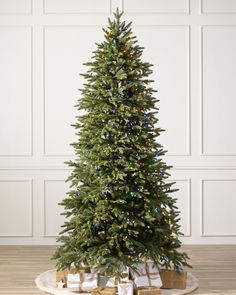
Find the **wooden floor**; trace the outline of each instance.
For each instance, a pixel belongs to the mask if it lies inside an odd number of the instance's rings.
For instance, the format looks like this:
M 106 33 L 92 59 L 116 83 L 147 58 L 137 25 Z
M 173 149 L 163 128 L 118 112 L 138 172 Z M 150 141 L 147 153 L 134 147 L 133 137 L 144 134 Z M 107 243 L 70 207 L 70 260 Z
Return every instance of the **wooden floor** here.
M 50 260 L 55 247 L 51 246 L 0 246 L 0 293 L 5 295 L 12 294 L 18 295 L 22 294 L 27 295 L 45 294 L 35 287 L 34 280 L 38 274 L 54 267 L 54 261 Z M 236 294 L 236 245 L 224 246 L 209 246 L 192 246 L 184 246 L 183 249 L 188 252 L 191 259 L 191 262 L 194 268 L 190 271 L 200 280 L 200 288 L 192 294 Z

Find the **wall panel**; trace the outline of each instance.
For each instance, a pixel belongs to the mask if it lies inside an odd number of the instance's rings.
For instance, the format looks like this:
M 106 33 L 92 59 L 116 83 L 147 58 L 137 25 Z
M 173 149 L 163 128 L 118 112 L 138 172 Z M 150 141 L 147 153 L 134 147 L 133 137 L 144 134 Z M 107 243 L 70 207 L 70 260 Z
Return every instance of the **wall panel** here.
M 44 236 L 47 237 L 52 237 L 52 236 L 56 237 L 62 229 L 59 227 L 64 223 L 65 219 L 61 214 L 63 211 L 63 207 L 58 204 L 66 197 L 66 192 L 68 189 L 68 187 L 63 180 L 45 180 L 44 183 Z
M 143 1 L 129 0 L 123 0 L 123 2 L 124 10 L 128 13 L 134 13 L 132 14 L 139 13 L 188 13 L 189 9 L 189 1 L 187 0 L 174 0 L 176 1 L 168 0 L 147 0 Z
M 157 107 L 160 107 L 161 112 L 157 115 L 160 120 L 159 125 L 167 131 L 162 133 L 158 141 L 160 141 L 168 151 L 168 155 L 188 155 L 190 152 L 190 143 L 189 130 L 190 126 L 189 119 L 190 121 L 189 106 L 190 102 L 189 85 L 189 56 L 190 52 L 189 37 L 189 27 L 162 26 L 140 27 L 135 28 L 135 32 L 141 45 L 145 47 L 143 57 L 144 61 L 149 61 L 154 64 L 152 77 L 155 81 L 152 86 L 159 90 L 157 95 L 160 100 Z M 178 141 L 175 140 L 178 135 Z
M 236 27 L 221 26 L 202 27 L 202 113 L 202 129 L 203 153 L 209 155 L 236 155 L 236 135 L 235 130 L 236 120 L 235 111 L 236 107 L 235 92 L 236 74 L 235 76 L 236 60 L 235 52 L 236 50 Z
M 236 187 L 236 121 L 235 117 L 236 102 L 235 98 L 236 72 L 236 0 L 230 0 L 48 0 L 0 0 L 0 140 L 0 244 L 7 245 L 11 244 L 44 245 L 55 244 L 57 235 L 64 220 L 60 213 L 64 209 L 57 204 L 66 196 L 69 187 L 64 181 L 72 171 L 63 163 L 74 158 L 74 152 L 69 143 L 76 141 L 75 130 L 70 125 L 75 123 L 75 117 L 78 113 L 74 106 L 81 95 L 77 89 L 82 88 L 84 81 L 79 74 L 87 71 L 83 63 L 89 61 L 95 47 L 94 43 L 104 41 L 102 29 L 107 23 L 107 18 L 118 7 L 124 10 L 124 20 L 133 21 L 133 32 L 138 38 L 138 44 L 145 47 L 142 59 L 153 64 L 153 87 L 158 90 L 159 126 L 166 130 L 157 139 L 168 152 L 164 159 L 168 165 L 173 165 L 170 180 L 176 180 L 174 187 L 180 190 L 172 195 L 177 198 L 177 205 L 180 210 L 180 225 L 184 235 L 181 239 L 184 244 L 236 244 L 235 230 L 236 222 L 234 214 Z
M 32 72 L 32 62 L 31 27 L 15 27 L 5 26 L 0 28 L 0 38 L 1 42 L 0 51 L 0 78 L 1 82 L 0 95 L 0 136 L 1 140 L 0 151 L 0 155 L 5 156 L 28 156 L 32 154 Z
M 81 14 L 85 13 L 89 14 L 98 13 L 110 13 L 111 5 L 111 1 L 109 0 L 85 0 L 87 1 L 79 0 L 44 0 L 44 9 L 45 13 L 62 14 Z
M 219 236 L 236 236 L 235 223 L 236 225 L 236 219 L 234 202 L 235 202 L 236 183 L 236 179 L 203 179 L 202 182 L 202 236 L 208 236 L 212 237 Z
M 173 186 L 174 189 L 178 189 L 178 191 L 173 193 L 172 196 L 177 199 L 176 204 L 180 213 L 179 218 L 180 216 L 180 222 L 179 222 L 181 227 L 180 230 L 184 235 L 186 237 L 191 236 L 191 183 L 189 179 L 185 179 L 181 180 L 179 179 L 177 180 L 173 180 L 176 182 Z
M 80 95 L 79 89 L 82 84 L 79 74 L 84 72 L 85 68 L 82 64 L 91 58 L 91 53 L 94 48 L 94 42 L 101 37 L 101 27 L 74 27 L 49 27 L 45 28 L 45 39 L 44 48 L 45 52 L 44 65 L 44 85 L 45 89 L 44 100 L 44 151 L 45 155 L 54 156 L 64 156 L 74 154 L 70 145 L 75 139 L 74 135 L 75 131 L 70 125 L 75 122 L 76 111 L 74 107 Z
M 0 14 L 6 15 L 9 14 L 30 14 L 31 12 L 32 4 L 32 0 L 20 0 L 22 1 L 14 0 L 0 0 Z
M 234 0 L 202 0 L 202 12 L 205 13 L 236 13 L 236 1 Z
M 32 222 L 33 199 L 32 184 L 32 180 L 0 180 L 0 204 L 1 202 L 0 211 L 0 237 L 23 237 L 32 236 L 33 233 L 32 230 L 33 223 Z

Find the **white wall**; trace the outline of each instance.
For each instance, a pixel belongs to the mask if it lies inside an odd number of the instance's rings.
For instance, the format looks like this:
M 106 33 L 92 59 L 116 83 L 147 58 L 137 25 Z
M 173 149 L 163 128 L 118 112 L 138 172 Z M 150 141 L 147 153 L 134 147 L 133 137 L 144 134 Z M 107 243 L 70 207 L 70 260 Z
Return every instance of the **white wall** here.
M 0 140 L 0 244 L 53 244 L 63 219 L 59 214 L 62 209 L 56 204 L 64 198 L 68 188 L 64 181 L 71 171 L 62 163 L 72 157 L 73 151 L 69 145 L 74 139 L 74 131 L 70 124 L 74 122 L 75 110 L 73 106 L 79 96 L 77 89 L 83 85 L 79 74 L 85 71 L 82 63 L 89 60 L 95 43 L 103 39 L 101 28 L 106 25 L 107 18 L 117 6 L 124 9 L 126 20 L 133 20 L 133 27 L 141 45 L 145 46 L 144 59 L 154 64 L 155 87 L 159 89 L 160 107 L 160 126 L 167 130 L 161 137 L 161 143 L 170 151 L 164 160 L 174 166 L 171 179 L 176 180 L 176 185 L 180 190 L 176 195 L 181 212 L 181 223 L 184 234 L 183 243 L 189 244 L 228 243 L 236 243 L 236 118 L 235 114 L 236 106 L 236 0 L 123 0 L 20 0 L 0 0 Z

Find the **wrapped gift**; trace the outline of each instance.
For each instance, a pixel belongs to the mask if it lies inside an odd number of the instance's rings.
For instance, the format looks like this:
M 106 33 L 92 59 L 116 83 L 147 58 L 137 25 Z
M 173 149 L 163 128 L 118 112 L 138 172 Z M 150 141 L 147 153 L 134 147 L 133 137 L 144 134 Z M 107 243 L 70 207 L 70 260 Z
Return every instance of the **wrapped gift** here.
M 124 281 L 118 282 L 118 295 L 133 295 L 134 291 L 133 281 L 129 280 L 128 281 Z
M 162 289 L 185 289 L 186 287 L 187 276 L 187 272 L 183 271 L 168 270 L 160 270 L 160 275 L 162 280 L 163 286 L 162 284 Z
M 76 272 L 75 268 L 66 268 L 66 269 L 58 271 L 56 271 L 56 284 L 60 282 L 63 282 L 64 283 L 64 287 L 68 286 L 67 285 L 67 277 L 69 273 L 76 273 Z
M 106 287 L 96 287 L 98 288 L 94 288 L 91 293 L 91 295 L 116 295 L 116 288 Z
M 76 274 L 69 273 L 67 276 L 67 288 L 75 288 L 79 290 L 80 291 L 91 291 L 92 289 L 97 287 L 98 279 L 98 275 L 95 273 L 74 273 Z
M 162 285 L 162 283 L 158 268 L 157 268 L 153 262 L 147 262 L 145 263 L 141 263 L 137 265 L 137 270 L 139 274 L 134 273 L 132 274 L 134 282 L 137 287 L 143 287 L 152 286 L 160 288 Z
M 65 269 L 65 270 L 56 271 L 56 284 L 60 282 L 63 282 L 65 285 L 67 282 L 67 276 L 69 272 L 69 269 Z
M 139 287 L 135 289 L 135 295 L 161 295 L 161 291 L 160 288 L 156 287 L 148 286 L 150 287 Z
M 98 284 L 99 286 L 114 287 L 118 285 L 118 279 L 115 277 L 108 277 L 99 275 Z
M 56 283 L 58 283 L 62 281 L 65 285 L 63 286 L 66 287 L 67 285 L 67 277 L 69 273 L 73 274 L 78 273 L 90 273 L 90 267 L 86 266 L 85 266 L 83 267 L 82 267 L 78 270 L 77 270 L 74 268 L 67 268 L 63 270 L 57 271 L 56 272 Z
M 99 276 L 98 285 L 100 286 L 113 287 L 117 287 L 118 285 L 118 278 L 116 277 L 108 277 L 100 275 Z M 129 268 L 127 267 L 122 273 L 122 281 L 128 281 L 129 279 Z

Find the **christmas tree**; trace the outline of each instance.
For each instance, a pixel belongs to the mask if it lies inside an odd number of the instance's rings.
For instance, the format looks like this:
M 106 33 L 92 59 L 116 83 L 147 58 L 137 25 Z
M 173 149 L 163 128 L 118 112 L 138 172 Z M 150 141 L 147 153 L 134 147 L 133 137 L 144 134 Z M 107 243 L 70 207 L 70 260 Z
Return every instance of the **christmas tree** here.
M 87 73 L 83 75 L 86 80 L 76 107 L 80 110 L 85 110 L 85 114 L 77 117 L 75 127 L 77 131 L 78 141 L 72 144 L 75 150 L 76 159 L 67 163 L 73 170 L 68 180 L 71 184 L 71 189 L 65 199 L 61 203 L 64 207 L 67 220 L 64 224 L 58 240 L 61 244 L 57 249 L 53 257 L 57 260 L 57 268 L 62 269 L 72 266 L 79 268 L 83 265 L 90 265 L 105 275 L 119 277 L 126 266 L 135 271 L 137 264 L 151 258 L 159 267 L 179 269 L 183 266 L 188 266 L 188 254 L 178 252 L 181 245 L 180 239 L 179 212 L 176 206 L 176 200 L 169 195 L 176 190 L 172 188 L 173 183 L 167 180 L 170 167 L 161 158 L 166 152 L 158 141 L 159 133 L 164 130 L 157 127 L 158 120 L 157 116 L 158 110 L 156 105 L 158 101 L 153 95 L 156 91 L 148 85 L 153 81 L 147 78 L 152 72 L 150 64 L 141 60 L 143 48 L 138 45 L 136 38 L 132 33 L 131 23 L 126 24 L 121 18 L 122 14 L 117 9 L 112 22 L 109 18 L 108 28 L 104 29 L 105 39 L 102 43 L 98 44 L 91 61 L 85 64 L 88 68 Z

